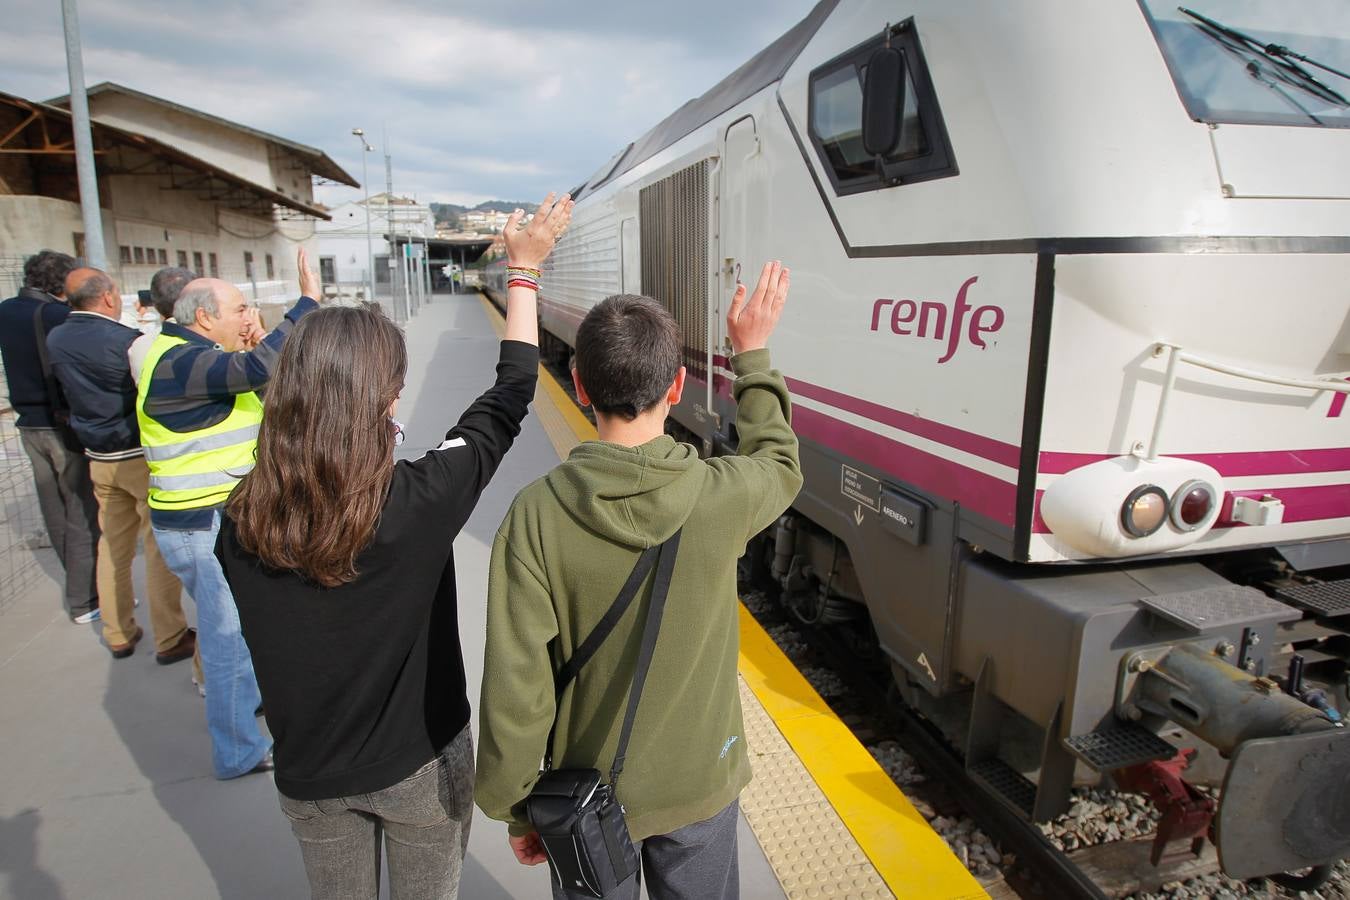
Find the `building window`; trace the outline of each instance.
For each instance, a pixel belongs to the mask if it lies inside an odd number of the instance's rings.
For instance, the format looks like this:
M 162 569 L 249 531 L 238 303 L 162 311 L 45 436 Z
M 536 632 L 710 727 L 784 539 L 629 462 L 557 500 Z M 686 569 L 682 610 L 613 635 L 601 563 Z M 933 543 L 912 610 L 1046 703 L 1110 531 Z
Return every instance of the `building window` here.
M 891 45 L 902 53 L 905 76 L 905 98 L 901 115 L 898 146 L 880 160 L 865 152 L 862 137 L 863 88 L 870 56 L 884 44 L 881 34 L 836 57 L 811 73 L 808 112 L 810 138 L 837 194 L 843 195 L 958 174 L 957 169 L 913 19 L 891 28 Z
M 188 260 L 187 252 L 179 249 L 176 253 L 176 265 L 180 268 L 187 268 Z
M 146 247 L 145 250 L 145 261 L 147 265 L 154 265 L 156 261 L 156 252 L 154 248 Z
M 245 277 L 250 280 L 254 278 L 253 259 L 253 255 L 251 251 L 244 251 L 244 263 Z
M 122 265 L 131 264 L 133 260 L 131 247 L 122 244 L 119 248 L 119 260 Z
M 165 248 L 159 248 L 157 252 L 158 265 L 165 266 L 168 264 L 167 251 Z
M 203 263 L 203 254 L 199 251 L 194 251 L 192 255 L 193 266 L 192 264 L 193 272 L 200 276 L 204 270 Z
M 219 278 L 219 271 L 217 254 L 214 252 L 209 252 L 209 274 L 211 278 Z
M 137 246 L 134 249 L 134 260 L 135 264 L 144 264 L 145 260 L 145 252 L 143 247 Z
M 266 254 L 265 258 L 266 274 L 268 280 L 273 280 L 275 277 L 274 262 L 272 254 Z
M 86 255 L 85 236 L 83 232 L 73 232 L 73 238 L 74 256 L 82 260 Z

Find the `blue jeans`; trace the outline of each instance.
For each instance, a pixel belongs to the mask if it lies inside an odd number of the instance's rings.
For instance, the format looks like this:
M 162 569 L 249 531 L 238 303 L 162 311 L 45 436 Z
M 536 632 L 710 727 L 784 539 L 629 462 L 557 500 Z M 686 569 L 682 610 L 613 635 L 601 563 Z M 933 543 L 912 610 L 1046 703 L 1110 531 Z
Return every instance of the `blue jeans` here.
M 197 606 L 197 639 L 201 654 L 206 693 L 205 704 L 216 778 L 229 779 L 246 774 L 266 756 L 272 744 L 261 732 L 254 714 L 261 700 L 248 648 L 242 636 L 238 611 L 214 550 L 221 517 L 217 511 L 210 529 L 193 531 L 153 528 L 154 536 L 166 565 L 180 580 Z

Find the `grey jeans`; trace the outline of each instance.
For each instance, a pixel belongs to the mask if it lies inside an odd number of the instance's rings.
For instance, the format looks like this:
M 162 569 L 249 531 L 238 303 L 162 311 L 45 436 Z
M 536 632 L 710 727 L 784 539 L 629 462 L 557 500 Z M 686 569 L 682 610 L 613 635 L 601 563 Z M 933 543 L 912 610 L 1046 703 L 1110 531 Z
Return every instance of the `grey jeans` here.
M 31 462 L 40 510 L 51 543 L 65 571 L 64 600 L 67 612 L 72 618 L 96 608 L 95 554 L 99 535 L 97 501 L 94 497 L 88 459 L 80 449 L 72 448 L 61 429 L 24 427 L 18 429 L 22 445 Z
M 390 900 L 427 900 L 456 897 L 470 829 L 475 765 L 472 737 L 468 726 L 432 761 L 393 786 L 369 794 L 318 801 L 295 800 L 279 794 L 281 807 L 299 841 L 313 899 L 321 900 L 369 900 L 378 896 L 382 837 L 389 864 Z
M 737 830 L 739 811 L 737 800 L 709 819 L 686 826 L 664 835 L 652 836 L 639 843 L 641 869 L 609 895 L 614 900 L 639 900 L 641 879 L 646 877 L 648 896 L 654 900 L 737 900 L 739 893 Z M 553 883 L 554 900 L 574 900 L 588 896 L 565 891 Z

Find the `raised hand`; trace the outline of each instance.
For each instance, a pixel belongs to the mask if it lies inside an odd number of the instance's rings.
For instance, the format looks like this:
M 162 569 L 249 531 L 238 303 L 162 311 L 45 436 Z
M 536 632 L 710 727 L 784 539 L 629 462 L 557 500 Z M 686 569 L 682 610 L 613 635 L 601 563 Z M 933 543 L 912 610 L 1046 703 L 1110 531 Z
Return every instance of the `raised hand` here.
M 306 296 L 316 300 L 322 300 L 322 290 L 320 280 L 310 266 L 308 255 L 306 250 L 302 245 L 297 252 L 297 266 L 299 273 L 299 287 L 301 296 Z
M 747 288 L 738 283 L 727 318 L 727 332 L 735 354 L 764 348 L 780 317 L 787 298 L 790 284 L 790 271 L 777 260 L 765 264 L 753 295 L 746 301 Z
M 243 349 L 248 350 L 255 349 L 265 337 L 267 333 L 262 324 L 260 308 L 251 305 L 245 313 L 246 330 L 242 337 Z
M 550 192 L 536 211 L 529 224 L 522 228 L 520 224 L 524 214 L 523 210 L 517 209 L 510 215 L 503 232 L 509 265 L 536 269 L 540 267 L 569 223 L 575 204 L 568 193 L 555 201 L 555 194 Z

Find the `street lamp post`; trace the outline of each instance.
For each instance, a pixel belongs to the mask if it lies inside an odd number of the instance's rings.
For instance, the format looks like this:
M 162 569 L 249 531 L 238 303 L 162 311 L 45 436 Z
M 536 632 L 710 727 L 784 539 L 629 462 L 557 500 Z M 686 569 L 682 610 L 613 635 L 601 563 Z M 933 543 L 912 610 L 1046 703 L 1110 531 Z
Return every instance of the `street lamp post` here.
M 373 264 L 373 251 L 372 244 L 370 200 L 366 154 L 375 149 L 365 141 L 363 128 L 354 128 L 351 133 L 360 140 L 363 148 L 362 155 L 363 186 L 365 194 L 365 217 L 368 257 L 367 276 L 367 302 L 375 302 L 375 278 Z

